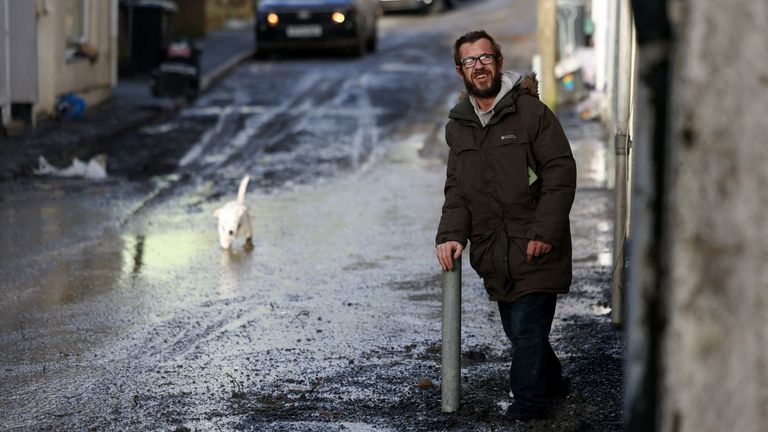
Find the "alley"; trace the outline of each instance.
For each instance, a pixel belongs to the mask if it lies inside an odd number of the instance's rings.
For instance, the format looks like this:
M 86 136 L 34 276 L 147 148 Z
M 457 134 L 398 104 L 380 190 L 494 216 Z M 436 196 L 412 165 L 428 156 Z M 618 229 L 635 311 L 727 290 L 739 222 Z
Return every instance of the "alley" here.
M 601 125 L 564 112 L 561 118 L 579 166 L 579 187 L 571 219 L 574 242 L 574 281 L 571 294 L 561 298 L 552 339 L 575 386 L 571 396 L 557 405 L 549 419 L 527 423 L 510 422 L 501 416 L 510 399 L 505 386 L 510 352 L 493 303 L 488 302 L 482 284 L 465 261 L 463 298 L 462 407 L 456 415 L 440 413 L 440 271 L 434 256 L 434 236 L 441 205 L 446 151 L 441 135 L 447 112 L 461 89 L 449 51 L 457 34 L 480 27 L 496 35 L 504 50 L 506 68 L 527 69 L 535 47 L 535 1 L 476 0 L 441 15 L 387 15 L 382 19 L 379 51 L 366 57 L 288 55 L 244 63 L 179 114 L 123 136 L 109 146 L 109 179 L 23 178 L 0 183 L 2 197 L 0 253 L 0 398 L 2 430 L 246 430 L 270 431 L 367 430 L 505 430 L 536 431 L 621 430 L 622 336 L 609 322 L 611 195 L 606 186 L 606 144 Z M 246 250 L 239 240 L 231 252 L 219 249 L 213 210 L 234 197 L 241 176 L 252 176 L 246 198 L 254 228 L 254 250 Z

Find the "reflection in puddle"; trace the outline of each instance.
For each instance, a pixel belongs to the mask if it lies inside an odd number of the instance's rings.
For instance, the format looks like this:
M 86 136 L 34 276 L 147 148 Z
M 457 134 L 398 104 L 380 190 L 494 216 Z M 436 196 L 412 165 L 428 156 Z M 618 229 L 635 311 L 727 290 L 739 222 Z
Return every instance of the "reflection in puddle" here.
M 592 157 L 590 158 L 589 171 L 589 178 L 593 181 L 595 185 L 604 186 L 607 184 L 607 164 L 606 157 L 607 149 L 602 145 L 596 145 L 594 148 Z
M 244 250 L 221 249 L 220 254 L 220 263 L 219 278 L 217 288 L 217 293 L 222 296 L 227 297 L 234 295 L 241 291 L 242 280 L 242 273 L 248 269 L 245 266 L 251 253 Z
M 419 159 L 418 153 L 423 147 L 427 134 L 423 133 L 418 133 L 398 142 L 390 154 L 390 161 L 397 163 L 404 163 L 418 161 Z
M 153 276 L 168 270 L 188 267 L 194 258 L 201 250 L 210 248 L 212 236 L 190 231 L 171 231 L 166 233 L 147 235 L 123 236 L 122 240 L 125 245 L 123 249 L 123 263 L 126 273 L 136 276 L 141 274 L 145 276 Z
M 611 266 L 612 264 L 612 252 L 602 252 L 598 254 L 598 264 L 602 266 Z

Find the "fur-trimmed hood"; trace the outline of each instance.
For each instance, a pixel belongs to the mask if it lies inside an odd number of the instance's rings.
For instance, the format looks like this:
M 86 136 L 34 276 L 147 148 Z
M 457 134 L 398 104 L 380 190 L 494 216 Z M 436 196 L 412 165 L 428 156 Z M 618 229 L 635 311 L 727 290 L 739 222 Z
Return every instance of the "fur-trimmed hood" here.
M 531 72 L 523 75 L 523 76 L 519 83 L 520 90 L 520 94 L 527 94 L 536 98 L 540 98 L 539 93 L 539 83 L 535 72 Z

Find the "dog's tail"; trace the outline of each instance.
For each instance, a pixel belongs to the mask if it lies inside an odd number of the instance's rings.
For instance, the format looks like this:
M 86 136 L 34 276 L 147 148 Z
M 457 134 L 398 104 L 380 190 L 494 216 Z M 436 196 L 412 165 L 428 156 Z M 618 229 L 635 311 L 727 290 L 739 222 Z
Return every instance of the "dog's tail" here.
M 250 178 L 247 174 L 242 180 L 239 187 L 238 191 L 237 202 L 241 204 L 244 204 L 245 200 L 245 195 L 246 191 Z

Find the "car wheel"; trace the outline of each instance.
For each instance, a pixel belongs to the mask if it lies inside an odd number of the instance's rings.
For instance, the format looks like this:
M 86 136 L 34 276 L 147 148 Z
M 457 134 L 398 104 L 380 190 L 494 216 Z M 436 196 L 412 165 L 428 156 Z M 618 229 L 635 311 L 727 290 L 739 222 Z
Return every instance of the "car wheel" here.
M 444 9 L 444 4 L 442 0 L 437 0 L 435 1 L 434 1 L 428 6 L 423 10 L 424 14 L 429 15 L 436 14 L 440 12 Z
M 367 41 L 367 51 L 372 52 L 376 51 L 377 47 L 377 39 L 378 39 L 376 26 L 374 26 L 373 30 Z
M 357 39 L 357 43 L 355 47 L 354 47 L 352 51 L 354 56 L 361 57 L 365 55 L 367 50 L 368 45 L 368 41 L 366 37 L 360 34 Z
M 254 51 L 254 58 L 258 60 L 262 60 L 267 59 L 269 54 L 268 53 L 265 49 L 256 47 L 258 48 Z

